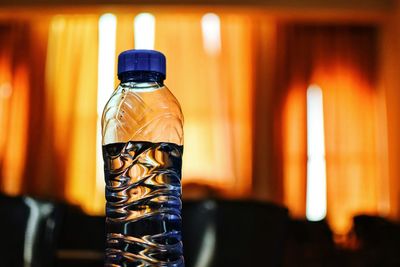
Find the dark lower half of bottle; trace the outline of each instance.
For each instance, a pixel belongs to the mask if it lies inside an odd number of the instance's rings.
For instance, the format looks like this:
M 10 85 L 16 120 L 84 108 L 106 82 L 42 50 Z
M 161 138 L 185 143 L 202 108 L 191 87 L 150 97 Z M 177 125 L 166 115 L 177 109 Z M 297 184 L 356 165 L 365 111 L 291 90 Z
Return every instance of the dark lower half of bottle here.
M 175 144 L 167 143 L 135 142 L 109 144 L 103 147 L 103 154 L 105 165 L 106 193 L 106 226 L 107 238 L 105 266 L 184 266 L 181 232 L 181 172 L 183 147 Z

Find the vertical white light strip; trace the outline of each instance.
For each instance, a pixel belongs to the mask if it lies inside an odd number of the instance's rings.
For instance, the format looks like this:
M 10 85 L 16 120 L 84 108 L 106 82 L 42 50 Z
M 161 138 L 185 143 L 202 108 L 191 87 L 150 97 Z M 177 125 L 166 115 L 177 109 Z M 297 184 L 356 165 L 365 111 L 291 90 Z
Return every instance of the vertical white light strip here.
M 103 109 L 114 88 L 115 70 L 116 35 L 117 20 L 115 15 L 108 13 L 101 16 L 99 20 L 99 33 L 98 56 L 98 80 L 97 103 L 97 128 L 96 167 L 97 165 L 96 174 L 96 181 L 98 188 L 104 188 L 104 179 L 103 166 L 101 136 L 101 118 Z
M 307 90 L 307 151 L 308 155 L 307 170 L 307 185 L 306 208 L 306 216 L 309 221 L 318 221 L 324 219 L 326 215 L 327 198 L 326 193 L 326 172 L 325 149 L 324 132 L 323 109 L 323 97 L 321 88 L 316 85 L 310 85 Z
M 97 100 L 98 114 L 101 116 L 103 108 L 111 93 L 114 87 L 115 71 L 115 60 L 116 38 L 116 25 L 117 23 L 116 16 L 108 13 L 101 16 L 99 20 L 99 38 L 98 61 L 98 102 Z
M 221 43 L 220 24 L 220 20 L 219 16 L 213 13 L 206 13 L 202 18 L 201 22 L 202 28 L 203 42 L 203 46 L 206 53 L 210 55 L 216 55 L 220 53 L 221 49 Z
M 154 49 L 155 35 L 155 18 L 152 14 L 148 13 L 140 13 L 135 17 L 134 22 L 134 35 L 135 49 Z

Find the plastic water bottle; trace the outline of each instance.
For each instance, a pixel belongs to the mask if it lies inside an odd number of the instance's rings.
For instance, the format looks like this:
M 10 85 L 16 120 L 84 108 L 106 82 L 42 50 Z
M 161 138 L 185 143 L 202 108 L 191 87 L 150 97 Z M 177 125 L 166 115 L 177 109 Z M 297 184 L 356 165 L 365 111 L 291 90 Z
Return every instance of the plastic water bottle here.
M 102 119 L 103 152 L 106 188 L 106 229 L 107 239 L 105 261 L 105 266 L 184 266 L 181 232 L 181 173 L 183 146 L 183 118 L 178 101 L 164 84 L 166 76 L 166 59 L 162 53 L 152 50 L 129 50 L 120 54 L 118 60 L 118 76 L 120 83 L 105 106 Z

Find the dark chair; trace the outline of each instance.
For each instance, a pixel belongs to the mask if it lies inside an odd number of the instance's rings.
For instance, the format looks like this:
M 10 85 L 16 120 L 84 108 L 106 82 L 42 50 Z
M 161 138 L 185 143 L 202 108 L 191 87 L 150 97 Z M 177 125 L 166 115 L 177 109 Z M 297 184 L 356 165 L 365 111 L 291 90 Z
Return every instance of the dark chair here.
M 353 218 L 353 230 L 360 245 L 359 252 L 359 256 L 360 266 L 367 267 L 375 267 L 382 266 L 389 267 L 400 266 L 400 256 L 399 252 L 400 244 L 400 224 L 378 216 L 360 215 Z
M 73 206 L 67 206 L 64 211 L 62 221 L 59 226 L 60 232 L 57 244 L 57 267 L 65 267 L 69 266 L 80 267 L 103 266 L 104 262 L 105 238 L 105 218 L 102 216 L 90 216 L 86 214 L 78 208 Z
M 275 205 L 249 201 L 200 200 L 202 201 L 184 201 L 182 213 L 183 221 L 183 237 L 185 261 L 185 267 L 217 267 L 234 266 L 238 267 L 259 266 L 282 266 L 286 232 L 289 219 L 287 209 Z M 60 241 L 58 247 L 58 267 L 69 266 L 100 266 L 102 262 L 102 254 L 104 250 L 104 218 L 88 216 L 79 211 L 71 209 L 66 212 L 61 229 Z
M 289 219 L 286 209 L 274 205 L 250 201 L 205 200 L 197 201 L 183 202 L 183 238 L 186 267 L 220 267 L 276 266 L 282 266 L 286 232 Z M 10 197 L 0 196 L 0 211 L 3 217 L 0 223 L 3 230 L 3 242 L 0 242 L 0 255 L 2 259 L 1 267 L 39 267 L 56 266 L 60 267 L 69 266 L 102 266 L 105 240 L 104 223 L 104 217 L 88 216 L 75 207 L 55 204 L 26 197 Z
M 188 201 L 183 203 L 182 217 L 183 221 L 183 227 L 182 231 L 184 248 L 185 266 L 189 267 L 199 266 L 200 261 L 203 266 L 207 266 L 207 263 L 212 262 L 215 257 L 216 230 L 217 214 L 216 203 L 212 199 L 207 201 Z
M 325 220 L 313 222 L 311 221 L 296 219 L 292 219 L 289 225 L 287 243 L 285 254 L 285 267 L 297 266 L 316 267 L 328 267 L 345 266 L 344 262 L 342 261 L 342 257 L 338 257 L 338 251 L 336 250 L 332 232 L 329 226 Z
M 57 236 L 57 227 L 60 216 L 58 207 L 56 204 L 45 201 L 41 201 L 30 197 L 11 197 L 0 194 L 0 215 L 1 213 L 0 228 L 2 229 L 0 247 L 1 266 L 6 267 L 41 267 L 54 266 L 55 260 L 55 247 Z
M 252 201 L 212 200 L 206 200 L 198 202 L 185 202 L 183 208 L 183 234 L 185 259 L 187 267 L 229 267 L 233 266 L 237 267 L 260 266 L 282 266 L 287 227 L 289 220 L 287 209 L 275 205 Z

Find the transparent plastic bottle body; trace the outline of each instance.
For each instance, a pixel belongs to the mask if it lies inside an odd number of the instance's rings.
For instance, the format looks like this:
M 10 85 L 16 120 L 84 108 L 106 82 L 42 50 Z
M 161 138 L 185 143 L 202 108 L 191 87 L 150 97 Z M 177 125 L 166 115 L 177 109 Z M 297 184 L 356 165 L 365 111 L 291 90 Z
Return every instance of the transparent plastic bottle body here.
M 107 237 L 105 266 L 184 266 L 181 236 L 181 173 L 183 146 L 183 118 L 179 104 L 167 87 L 156 82 L 126 82 L 120 84 L 108 102 L 104 110 L 102 120 L 103 152 L 106 186 L 106 227 Z

